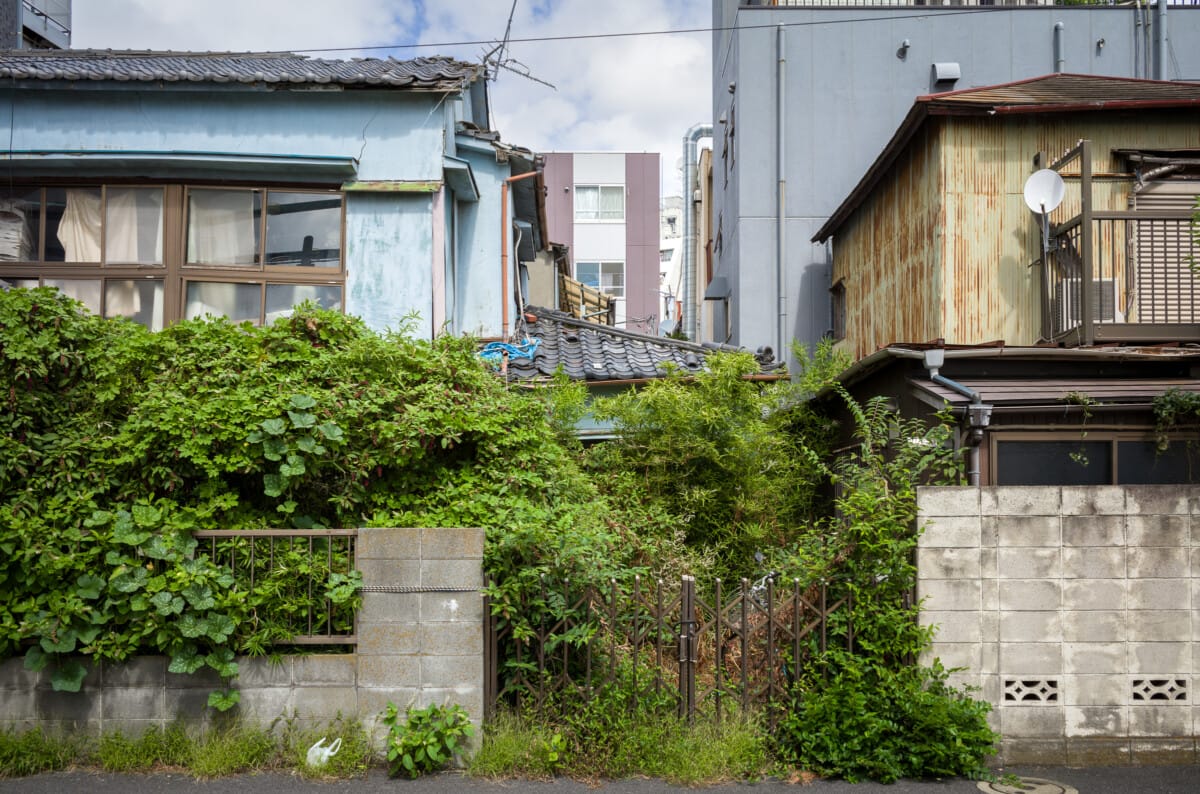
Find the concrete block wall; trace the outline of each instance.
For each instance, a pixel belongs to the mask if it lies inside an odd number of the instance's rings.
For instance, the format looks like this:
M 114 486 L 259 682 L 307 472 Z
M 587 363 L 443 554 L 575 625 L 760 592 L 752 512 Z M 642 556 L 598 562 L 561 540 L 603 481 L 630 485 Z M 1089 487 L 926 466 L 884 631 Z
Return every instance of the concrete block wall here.
M 1046 487 L 920 488 L 919 501 L 918 596 L 924 599 L 922 622 L 938 627 L 930 656 L 938 656 L 946 667 L 964 667 L 954 680 L 980 689 L 975 695 L 993 703 L 992 724 L 1002 735 L 1001 762 L 1083 765 L 1197 763 L 1200 712 L 1200 489 L 1181 486 L 1107 486 L 1099 487 Z
M 401 708 L 454 702 L 466 708 L 477 725 L 483 716 L 483 682 L 482 529 L 368 529 L 358 531 L 357 562 L 367 588 L 421 588 L 424 592 L 365 592 L 356 627 L 357 653 L 289 656 L 274 664 L 266 658 L 239 659 L 239 675 L 234 685 L 241 693 L 241 703 L 229 714 L 267 727 L 280 717 L 294 718 L 302 725 L 322 725 L 339 716 L 358 719 L 380 739 L 386 732 L 375 722 L 389 700 Z M 208 694 L 222 685 L 210 671 L 187 676 L 169 673 L 165 656 L 135 658 L 122 664 L 92 664 L 79 693 L 54 692 L 50 685 L 51 671 L 29 672 L 20 658 L 0 662 L 0 729 L 26 730 L 37 727 L 95 733 L 119 730 L 135 736 L 150 726 L 164 727 L 177 720 L 202 726 L 221 718 L 207 706 Z

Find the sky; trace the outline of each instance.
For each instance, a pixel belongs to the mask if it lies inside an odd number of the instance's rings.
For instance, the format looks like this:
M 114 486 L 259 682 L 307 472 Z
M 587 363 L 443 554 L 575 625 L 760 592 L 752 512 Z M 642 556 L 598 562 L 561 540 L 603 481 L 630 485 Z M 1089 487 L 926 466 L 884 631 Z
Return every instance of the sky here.
M 502 69 L 490 89 L 495 125 L 505 142 L 539 152 L 560 151 L 659 152 L 662 160 L 663 196 L 680 194 L 678 169 L 684 134 L 696 123 L 711 122 L 711 34 L 705 32 L 539 41 L 520 40 L 707 28 L 712 24 L 711 0 L 517 0 L 507 53 L 512 69 L 529 72 L 538 82 Z M 214 51 L 293 51 L 324 58 L 348 58 L 364 55 L 401 59 L 438 54 L 477 62 L 503 38 L 513 0 L 74 0 L 72 11 L 72 48 Z M 443 46 L 395 47 L 414 44 Z

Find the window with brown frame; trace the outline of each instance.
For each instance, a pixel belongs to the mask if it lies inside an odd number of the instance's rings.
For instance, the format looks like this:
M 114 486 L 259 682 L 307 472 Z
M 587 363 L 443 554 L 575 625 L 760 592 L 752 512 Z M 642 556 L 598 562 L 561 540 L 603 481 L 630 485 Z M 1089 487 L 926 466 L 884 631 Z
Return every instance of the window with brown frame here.
M 309 299 L 327 308 L 342 309 L 344 302 L 344 200 L 340 192 L 262 187 L 215 187 L 178 185 L 132 186 L 107 184 L 72 186 L 17 186 L 0 190 L 0 281 L 11 287 L 54 286 L 104 317 L 126 316 L 156 331 L 169 322 L 212 314 L 259 325 L 289 314 L 295 305 Z
M 1152 436 L 1140 432 L 1089 430 L 1084 436 L 1078 432 L 1050 433 L 994 433 L 991 440 L 992 480 L 995 485 L 1024 485 L 1191 484 L 1200 482 L 1200 449 L 1196 438 L 1176 438 L 1161 451 Z

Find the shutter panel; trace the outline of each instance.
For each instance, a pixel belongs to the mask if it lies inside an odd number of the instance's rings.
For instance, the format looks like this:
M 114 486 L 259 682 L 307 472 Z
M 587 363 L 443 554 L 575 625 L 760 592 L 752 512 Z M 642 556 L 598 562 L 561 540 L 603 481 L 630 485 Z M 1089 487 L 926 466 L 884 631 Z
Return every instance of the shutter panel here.
M 1200 266 L 1200 249 L 1196 244 L 1190 219 L 1196 208 L 1197 196 L 1200 192 L 1200 180 L 1166 180 L 1149 183 L 1140 191 L 1132 193 L 1130 201 L 1132 209 L 1145 212 L 1169 212 L 1178 215 L 1178 219 L 1163 220 L 1145 219 L 1130 222 L 1131 252 L 1134 258 L 1136 299 L 1136 323 L 1200 323 L 1200 280 L 1190 267 L 1194 261 Z

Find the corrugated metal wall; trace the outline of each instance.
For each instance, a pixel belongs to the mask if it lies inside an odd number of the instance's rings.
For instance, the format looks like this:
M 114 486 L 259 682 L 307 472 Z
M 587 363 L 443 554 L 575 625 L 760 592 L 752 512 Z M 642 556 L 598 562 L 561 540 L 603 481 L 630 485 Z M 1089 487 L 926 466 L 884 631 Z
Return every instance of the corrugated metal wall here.
M 844 285 L 846 306 L 846 336 L 841 346 L 858 359 L 893 341 L 922 341 L 942 336 L 942 313 L 939 305 L 943 279 L 941 238 L 944 188 L 941 182 L 941 144 L 935 128 L 927 127 L 918 133 L 892 170 L 834 239 L 833 283 Z
M 942 118 L 928 121 L 885 180 L 844 226 L 834 241 L 834 282 L 844 278 L 847 304 L 846 338 L 841 346 L 858 359 L 889 343 L 926 341 L 940 337 L 952 344 L 976 344 L 1000 339 L 1011 345 L 1033 344 L 1041 335 L 1040 268 L 1031 266 L 1041 256 L 1038 221 L 1025 205 L 1021 192 L 1039 151 L 1052 162 L 1084 138 L 1092 140 L 1094 209 L 1126 210 L 1133 176 L 1119 173 L 1120 163 L 1112 150 L 1200 148 L 1200 126 L 1194 113 L 1105 113 L 1014 117 L 1010 119 Z M 1077 163 L 1064 170 L 1068 196 L 1051 217 L 1052 224 L 1064 222 L 1079 212 L 1080 193 Z

